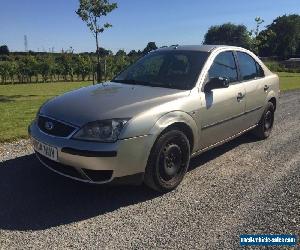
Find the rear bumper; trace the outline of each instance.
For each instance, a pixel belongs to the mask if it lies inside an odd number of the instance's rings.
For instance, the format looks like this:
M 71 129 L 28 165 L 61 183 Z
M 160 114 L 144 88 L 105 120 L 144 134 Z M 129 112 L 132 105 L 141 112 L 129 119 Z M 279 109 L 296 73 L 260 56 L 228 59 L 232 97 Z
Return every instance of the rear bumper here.
M 124 183 L 137 184 L 141 183 L 151 148 L 155 140 L 154 135 L 148 135 L 121 140 L 114 143 L 101 143 L 95 142 L 74 140 L 69 138 L 64 138 L 47 135 L 39 129 L 34 121 L 29 127 L 28 131 L 31 137 L 41 142 L 57 148 L 58 153 L 57 162 L 51 160 L 37 153 L 35 154 L 42 164 L 55 172 L 67 177 L 84 182 L 100 184 L 105 183 Z

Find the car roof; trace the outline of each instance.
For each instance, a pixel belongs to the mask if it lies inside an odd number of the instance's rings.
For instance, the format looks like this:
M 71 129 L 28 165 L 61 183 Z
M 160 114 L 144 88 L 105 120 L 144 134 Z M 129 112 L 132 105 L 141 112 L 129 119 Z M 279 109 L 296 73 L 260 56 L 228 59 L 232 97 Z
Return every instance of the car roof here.
M 174 50 L 174 49 L 178 50 L 195 51 L 210 52 L 215 49 L 218 48 L 233 48 L 237 49 L 238 48 L 234 46 L 222 45 L 173 45 L 171 46 L 158 49 L 161 50 Z

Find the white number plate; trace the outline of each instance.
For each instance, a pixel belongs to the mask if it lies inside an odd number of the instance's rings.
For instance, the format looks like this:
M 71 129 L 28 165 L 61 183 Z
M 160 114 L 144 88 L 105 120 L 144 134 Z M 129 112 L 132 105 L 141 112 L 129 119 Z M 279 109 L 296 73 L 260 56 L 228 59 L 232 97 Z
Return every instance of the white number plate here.
M 31 138 L 32 142 L 33 148 L 42 155 L 52 160 L 57 161 L 57 148 L 53 147 L 38 141 L 33 138 Z

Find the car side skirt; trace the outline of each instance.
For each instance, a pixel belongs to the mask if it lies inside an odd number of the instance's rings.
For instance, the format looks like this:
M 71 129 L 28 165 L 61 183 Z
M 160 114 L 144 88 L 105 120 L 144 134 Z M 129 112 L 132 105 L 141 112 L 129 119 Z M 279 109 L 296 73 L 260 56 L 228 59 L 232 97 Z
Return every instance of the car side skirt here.
M 195 152 L 191 155 L 191 158 L 195 157 L 206 151 L 207 151 L 213 148 L 223 144 L 243 134 L 255 128 L 258 124 L 256 124 L 252 126 L 234 135 L 222 140 L 211 145 L 199 150 Z

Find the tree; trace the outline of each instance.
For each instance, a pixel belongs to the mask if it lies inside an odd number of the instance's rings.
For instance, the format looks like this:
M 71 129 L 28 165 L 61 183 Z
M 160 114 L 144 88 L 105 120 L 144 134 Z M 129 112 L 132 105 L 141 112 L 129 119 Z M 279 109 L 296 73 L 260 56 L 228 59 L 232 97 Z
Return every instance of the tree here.
M 98 52 L 100 56 L 101 57 L 105 57 L 111 54 L 112 52 L 109 50 L 107 50 L 101 47 L 98 48 Z
M 138 56 L 138 52 L 135 50 L 131 50 L 128 54 L 129 58 L 130 57 Z
M 204 44 L 219 45 L 227 45 L 238 46 L 243 47 L 249 49 L 251 46 L 251 38 L 249 33 L 247 30 L 246 26 L 242 25 L 237 25 L 230 23 L 226 23 L 221 25 L 211 26 L 205 35 L 204 42 Z
M 126 56 L 126 52 L 123 50 L 121 49 L 116 52 L 116 56 Z
M 11 80 L 11 83 L 14 83 L 14 76 L 16 75 L 17 71 L 17 66 L 16 62 L 12 61 L 10 62 L 9 63 L 8 74 Z
M 24 66 L 24 73 L 27 78 L 27 82 L 32 82 L 32 78 L 34 75 L 37 79 L 38 77 L 38 72 L 37 74 L 38 69 L 38 65 L 35 57 L 31 55 L 27 55 L 23 58 Z
M 275 52 L 273 50 L 274 48 L 272 47 L 276 38 L 276 34 L 271 30 L 267 29 L 264 30 L 263 29 L 255 39 L 255 43 L 257 50 L 256 52 L 261 56 L 271 56 L 275 55 Z
M 117 3 L 110 3 L 109 0 L 79 0 L 80 5 L 76 12 L 79 17 L 85 22 L 90 30 L 94 36 L 96 41 L 97 64 L 97 82 L 101 82 L 102 77 L 101 76 L 101 70 L 99 44 L 99 35 L 104 32 L 105 29 L 112 27 L 112 25 L 108 23 L 103 23 L 102 20 L 103 17 L 106 16 L 115 9 L 117 8 Z
M 260 55 L 265 56 L 273 56 L 275 55 L 283 59 L 293 56 L 300 53 L 300 15 L 294 14 L 292 15 L 286 15 L 278 17 L 269 25 L 268 24 L 267 29 L 259 33 L 258 38 L 261 42 L 261 45 L 259 49 Z
M 60 71 L 63 76 L 64 81 L 65 81 L 69 80 L 66 78 L 69 76 L 71 77 L 71 81 L 73 81 L 73 76 L 74 72 L 75 64 L 73 61 L 73 55 L 74 54 L 65 52 L 66 53 L 62 53 L 58 58 L 57 56 L 56 61 L 59 65 L 61 69 Z
M 41 60 L 39 61 L 37 66 L 38 70 L 38 72 L 42 75 L 43 81 L 43 82 L 47 82 L 47 81 L 49 78 L 50 75 L 51 79 L 49 80 L 52 80 L 53 73 L 55 68 L 54 58 L 53 57 L 49 55 L 50 56 L 45 57 Z
M 154 42 L 149 42 L 143 51 L 144 56 L 145 55 L 150 52 L 157 49 L 156 43 Z
M 250 35 L 251 33 L 252 39 L 251 49 L 254 53 L 258 54 L 259 50 L 259 46 L 260 46 L 262 41 L 258 38 L 258 36 L 260 32 L 260 27 L 263 22 L 264 24 L 264 20 L 260 17 L 256 17 L 255 20 L 256 26 L 255 30 L 251 30 Z
M 257 37 L 259 33 L 260 27 L 261 24 L 264 23 L 264 20 L 260 17 L 259 16 L 255 18 L 256 26 L 256 28 L 254 32 L 255 37 Z
M 75 70 L 77 74 L 81 76 L 82 81 L 84 81 L 86 77 L 87 76 L 91 73 L 92 63 L 89 57 L 87 57 L 79 55 L 76 59 L 76 68 Z
M 0 46 L 0 55 L 9 55 L 9 50 L 7 45 L 4 45 Z
M 2 62 L 0 64 L 0 74 L 2 79 L 2 83 L 5 83 L 6 82 L 9 75 L 10 66 L 10 62 L 6 61 Z

